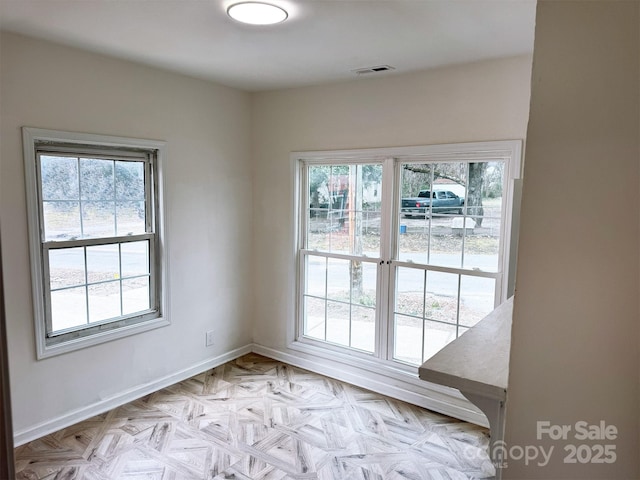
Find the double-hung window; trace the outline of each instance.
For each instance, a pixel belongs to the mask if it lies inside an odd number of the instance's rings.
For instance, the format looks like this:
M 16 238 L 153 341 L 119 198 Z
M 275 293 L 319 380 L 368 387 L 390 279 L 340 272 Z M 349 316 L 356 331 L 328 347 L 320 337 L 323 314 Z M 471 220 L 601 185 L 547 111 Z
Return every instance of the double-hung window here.
M 514 180 L 520 177 L 520 141 L 503 141 L 404 148 L 329 152 L 302 152 L 292 154 L 297 165 L 299 190 L 298 211 L 299 232 L 298 243 L 299 278 L 296 340 L 301 343 L 375 360 L 411 372 L 428 358 L 469 329 L 509 296 L 509 267 L 514 190 Z
M 167 262 L 162 253 L 165 240 L 162 234 L 161 165 L 164 147 L 163 142 L 61 132 L 24 128 L 23 132 L 29 218 L 32 280 L 38 352 L 40 358 L 82 347 L 167 324 L 165 309 L 166 286 L 163 280 Z

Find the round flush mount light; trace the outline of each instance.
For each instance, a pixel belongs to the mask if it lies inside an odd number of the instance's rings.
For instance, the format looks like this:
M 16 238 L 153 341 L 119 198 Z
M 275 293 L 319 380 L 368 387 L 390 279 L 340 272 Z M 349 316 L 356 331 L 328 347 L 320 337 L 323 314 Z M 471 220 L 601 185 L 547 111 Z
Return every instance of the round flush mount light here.
M 228 15 L 236 21 L 253 25 L 268 25 L 280 23 L 287 19 L 288 13 L 283 9 L 277 6 L 271 4 L 259 2 L 241 2 L 230 6 L 227 10 Z

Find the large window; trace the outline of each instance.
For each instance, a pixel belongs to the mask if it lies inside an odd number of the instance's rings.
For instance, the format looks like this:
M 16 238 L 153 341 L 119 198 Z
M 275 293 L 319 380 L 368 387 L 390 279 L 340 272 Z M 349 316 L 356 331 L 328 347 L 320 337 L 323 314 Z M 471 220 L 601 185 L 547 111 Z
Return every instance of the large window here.
M 507 297 L 513 192 L 513 181 L 520 174 L 520 142 L 514 141 L 341 152 L 317 152 L 293 154 L 298 166 L 300 191 L 299 210 L 299 290 L 297 336 L 298 341 L 391 363 L 397 367 L 412 370 L 474 325 Z
M 126 334 L 165 324 L 163 295 L 165 288 L 163 282 L 164 260 L 161 254 L 162 243 L 160 161 L 164 143 L 100 136 L 64 133 L 24 128 L 26 175 L 27 179 L 32 269 L 38 352 L 41 357 L 85 346 Z

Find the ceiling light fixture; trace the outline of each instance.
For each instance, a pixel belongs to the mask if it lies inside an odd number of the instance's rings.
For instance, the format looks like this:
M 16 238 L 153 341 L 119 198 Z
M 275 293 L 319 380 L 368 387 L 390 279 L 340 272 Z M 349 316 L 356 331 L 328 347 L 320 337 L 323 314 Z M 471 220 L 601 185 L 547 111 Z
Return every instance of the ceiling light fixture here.
M 270 4 L 259 2 L 242 2 L 230 6 L 227 10 L 228 15 L 235 20 L 240 22 L 255 25 L 268 25 L 280 23 L 287 19 L 288 13 L 280 7 Z

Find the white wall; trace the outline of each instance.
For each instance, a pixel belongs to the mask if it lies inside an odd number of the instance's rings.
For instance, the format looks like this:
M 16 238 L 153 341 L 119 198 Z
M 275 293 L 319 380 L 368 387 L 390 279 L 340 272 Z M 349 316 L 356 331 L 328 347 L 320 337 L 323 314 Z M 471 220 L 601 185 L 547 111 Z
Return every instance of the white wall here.
M 14 428 L 17 434 L 59 416 L 199 364 L 251 342 L 250 295 L 247 288 L 252 228 L 249 221 L 252 202 L 249 153 L 250 97 L 244 92 L 170 73 L 9 34 L 1 34 L 1 197 L 2 239 Z M 21 135 L 21 126 L 157 139 L 169 142 L 166 175 L 167 231 L 170 249 L 171 326 L 41 361 L 35 360 Z M 205 330 L 216 330 L 216 346 L 205 349 Z
M 527 468 L 522 461 L 510 459 L 503 478 L 550 479 L 572 478 L 639 479 L 639 308 L 639 156 L 640 2 L 557 2 L 545 1 L 538 4 L 532 83 L 531 110 L 527 141 L 506 428 L 507 446 L 555 447 L 550 464 L 542 469 L 534 462 Z M 564 464 L 566 444 L 615 445 L 617 458 L 614 464 Z M 576 421 L 598 424 L 602 420 L 617 427 L 619 434 L 616 440 L 586 442 L 574 439 Z M 537 440 L 536 425 L 539 420 L 573 427 L 566 441 Z
M 635 2 L 539 2 L 537 21 L 530 128 L 527 135 L 530 57 L 514 58 L 400 76 L 252 95 L 177 75 L 8 34 L 1 35 L 0 189 L 3 255 L 15 430 L 24 431 L 43 421 L 195 365 L 252 341 L 285 352 L 287 327 L 293 313 L 292 224 L 290 151 L 408 145 L 528 137 L 507 425 L 507 445 L 542 445 L 535 437 L 536 420 L 564 423 L 605 421 L 621 430 L 616 444 L 618 459 L 614 465 L 562 465 L 562 443 L 557 444 L 550 468 L 526 468 L 522 462 L 509 461 L 506 478 L 639 478 L 638 461 L 640 346 L 638 291 L 640 286 L 638 168 L 638 55 L 639 5 Z M 171 244 L 172 326 L 39 362 L 35 360 L 20 129 L 22 125 L 167 140 L 169 144 L 167 199 L 169 207 L 168 231 Z M 204 331 L 214 327 L 218 333 L 216 347 L 204 348 Z M 613 189 L 617 194 L 592 201 L 598 188 Z M 246 222 L 253 210 L 253 228 Z M 251 304 L 256 320 L 250 325 Z
M 531 57 L 525 56 L 453 67 L 405 75 L 255 94 L 252 103 L 252 150 L 254 185 L 254 306 L 255 312 L 254 339 L 261 344 L 281 351 L 287 350 L 287 328 L 292 322 L 294 308 L 295 280 L 293 265 L 294 260 L 292 171 L 289 156 L 291 151 L 344 149 L 430 144 L 505 139 L 524 139 L 528 115 Z

